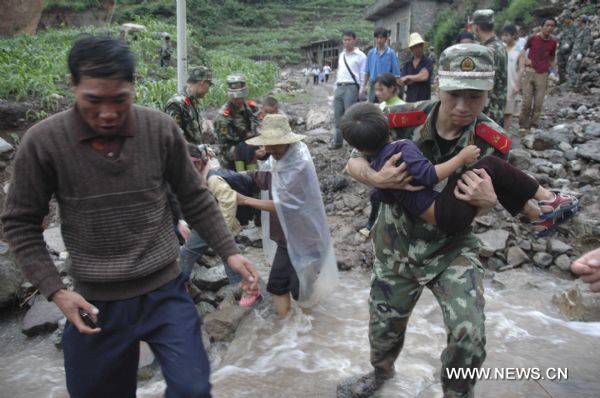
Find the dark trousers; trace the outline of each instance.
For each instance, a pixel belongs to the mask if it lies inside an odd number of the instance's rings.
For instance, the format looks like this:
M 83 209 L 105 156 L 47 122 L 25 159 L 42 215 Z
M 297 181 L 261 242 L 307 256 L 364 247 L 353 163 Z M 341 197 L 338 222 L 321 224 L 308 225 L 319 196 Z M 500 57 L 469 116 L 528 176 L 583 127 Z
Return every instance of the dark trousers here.
M 95 335 L 80 334 L 71 323 L 66 323 L 62 343 L 65 361 L 65 368 L 68 392 L 72 398 L 136 397 L 136 391 L 139 354 L 139 340 L 147 341 L 160 365 L 167 384 L 166 398 L 201 398 L 210 397 L 209 364 L 202 340 L 198 314 L 184 286 L 185 278 L 181 275 L 176 279 L 153 291 L 138 297 L 116 301 L 91 301 L 99 309 L 98 324 L 102 331 Z
M 490 177 L 499 202 L 511 215 L 515 216 L 522 210 L 528 200 L 534 197 L 539 185 L 537 181 L 499 157 L 493 156 L 485 156 L 469 169 L 485 169 Z M 435 217 L 438 228 L 450 234 L 458 233 L 470 226 L 479 209 L 455 197 L 454 190 L 461 175 L 454 174 L 449 180 L 447 185 L 435 201 Z

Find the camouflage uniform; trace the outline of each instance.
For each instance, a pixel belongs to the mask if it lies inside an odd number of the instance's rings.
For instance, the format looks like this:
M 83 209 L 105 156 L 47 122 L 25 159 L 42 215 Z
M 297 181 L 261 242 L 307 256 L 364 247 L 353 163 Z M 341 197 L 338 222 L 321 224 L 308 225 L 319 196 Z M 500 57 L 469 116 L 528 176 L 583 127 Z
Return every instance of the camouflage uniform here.
M 591 31 L 587 24 L 583 27 L 578 29 L 576 37 L 573 43 L 572 51 L 567 63 L 567 77 L 569 85 L 573 88 L 578 87 L 579 81 L 579 75 L 582 59 L 587 54 L 591 39 Z
M 483 44 L 494 51 L 494 61 L 495 73 L 493 90 L 489 91 L 488 96 L 488 104 L 483 112 L 498 124 L 503 124 L 504 113 L 507 97 L 507 86 L 508 70 L 507 72 L 508 58 L 506 48 L 503 43 L 498 37 L 494 35 Z M 492 24 L 495 22 L 493 10 L 476 10 L 473 15 L 473 23 L 484 22 Z
M 244 140 L 254 137 L 257 133 L 257 128 L 260 123 L 258 119 L 258 109 L 255 102 L 244 100 L 243 105 L 238 108 L 231 99 L 221 107 L 215 120 L 215 130 L 219 139 L 221 160 L 221 164 L 231 169 L 242 171 L 246 169 L 254 168 L 256 166 L 247 167 L 248 164 L 239 164 L 235 154 L 242 142 L 242 150 L 245 151 L 251 150 Z M 245 98 L 247 95 L 247 89 L 244 75 L 231 75 L 227 77 L 228 93 L 231 98 Z
M 160 67 L 165 67 L 170 66 L 171 62 L 171 58 L 173 50 L 170 43 L 170 37 L 168 41 L 166 35 L 164 43 L 161 46 L 159 52 Z
M 565 27 L 560 38 L 559 49 L 557 55 L 557 62 L 559 70 L 559 84 L 566 82 L 567 72 L 567 65 L 569 57 L 572 51 L 573 44 L 575 40 L 577 34 L 577 30 L 575 25 L 572 23 Z M 571 15 L 567 15 L 563 18 L 571 18 Z
M 375 369 L 375 375 L 393 375 L 394 363 L 402 348 L 409 317 L 424 288 L 429 288 L 442 308 L 447 335 L 447 346 L 442 355 L 442 381 L 445 397 L 472 397 L 475 380 L 449 379 L 446 375 L 447 368 L 480 368 L 486 356 L 485 347 L 483 276 L 484 272 L 478 257 L 478 240 L 469 229 L 457 235 L 447 235 L 420 218 L 413 217 L 398 204 L 382 203 L 376 223 L 371 232 L 375 257 L 369 303 L 370 316 L 369 327 L 369 338 L 371 349 L 371 363 Z M 404 121 L 410 124 L 416 120 L 420 126 L 394 129 L 394 139 L 409 137 L 417 144 L 425 156 L 436 165 L 454 156 L 467 145 L 474 144 L 481 148 L 481 156 L 503 155 L 475 131 L 479 123 L 485 123 L 493 129 L 498 136 L 502 136 L 503 130 L 482 113 L 469 125 L 448 153 L 442 154 L 437 142 L 435 128 L 440 101 L 426 101 L 389 108 L 390 115 L 398 112 L 406 115 Z M 492 85 L 493 58 L 490 51 L 480 45 L 456 45 L 446 50 L 445 54 L 454 47 L 471 46 L 487 53 L 488 69 L 488 83 L 478 82 L 462 88 L 488 90 Z M 461 83 L 445 84 L 445 61 L 450 57 L 443 54 L 440 60 L 440 87 L 447 91 L 461 89 Z M 485 62 L 474 56 L 459 60 L 461 70 L 478 72 L 479 66 Z M 455 64 L 451 73 L 459 72 Z M 338 391 L 344 388 L 341 384 Z
M 193 144 L 202 144 L 202 120 L 200 112 L 198 110 L 199 100 L 192 96 L 179 93 L 170 98 L 165 107 L 165 113 L 169 114 L 175 121 L 181 129 L 186 141 Z M 204 80 L 212 80 L 212 75 L 211 70 L 203 66 L 190 69 L 188 80 L 192 82 Z

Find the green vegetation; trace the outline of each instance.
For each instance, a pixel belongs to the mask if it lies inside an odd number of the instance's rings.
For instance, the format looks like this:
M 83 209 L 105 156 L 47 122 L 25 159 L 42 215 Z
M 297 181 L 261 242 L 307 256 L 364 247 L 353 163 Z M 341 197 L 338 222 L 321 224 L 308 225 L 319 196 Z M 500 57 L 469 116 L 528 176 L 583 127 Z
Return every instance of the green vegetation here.
M 514 23 L 515 17 L 522 17 L 525 25 L 530 25 L 533 21 L 533 16 L 532 11 L 538 7 L 541 2 L 538 0 L 513 0 L 509 3 L 508 7 L 496 14 L 496 25 L 500 30 L 506 23 Z
M 0 84 L 0 97 L 20 101 L 27 99 L 37 100 L 43 109 L 55 112 L 58 96 L 69 96 L 68 73 L 66 62 L 67 53 L 75 39 L 82 34 L 92 34 L 96 32 L 95 28 L 88 27 L 79 29 L 64 29 L 41 32 L 34 36 L 22 35 L 9 39 L 0 39 L 0 75 L 4 76 Z M 175 26 L 142 19 L 136 21 L 148 27 L 148 33 L 137 33 L 129 44 L 138 57 L 137 79 L 136 83 L 137 103 L 160 109 L 176 90 L 176 71 L 174 67 L 162 68 L 158 67 L 158 50 L 162 42 L 162 37 L 157 32 L 175 32 Z M 215 84 L 203 102 L 205 106 L 219 106 L 226 101 L 225 77 L 232 72 L 244 73 L 248 81 L 250 98 L 260 98 L 270 91 L 276 81 L 278 72 L 274 64 L 267 62 L 257 62 L 229 53 L 213 50 L 206 51 L 200 47 L 190 38 L 189 65 L 205 64 L 212 68 Z M 38 112 L 27 116 L 32 118 L 43 117 L 44 113 Z M 111 29 L 118 36 L 118 25 Z
M 342 30 L 353 29 L 359 38 L 370 38 L 372 33 L 372 23 L 364 19 L 364 10 L 373 0 L 310 0 L 304 1 L 286 0 L 187 0 L 187 11 L 188 29 L 192 38 L 206 48 L 225 51 L 258 60 L 271 60 L 283 64 L 296 64 L 305 59 L 300 47 L 312 41 L 336 38 L 340 38 Z M 170 23 L 175 23 L 176 5 L 175 0 L 118 0 L 112 20 L 118 23 L 130 22 L 142 16 L 146 18 L 159 18 Z M 46 8 L 59 6 L 76 10 L 84 9 L 100 1 L 92 0 L 46 0 Z

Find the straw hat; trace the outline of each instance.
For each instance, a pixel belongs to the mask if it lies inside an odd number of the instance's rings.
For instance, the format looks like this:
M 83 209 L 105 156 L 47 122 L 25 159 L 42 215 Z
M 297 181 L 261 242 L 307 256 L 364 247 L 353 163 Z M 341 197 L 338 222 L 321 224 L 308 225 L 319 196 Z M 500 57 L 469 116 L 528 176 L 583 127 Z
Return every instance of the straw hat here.
M 421 44 L 425 44 L 426 46 L 426 43 L 419 33 L 415 32 L 416 33 L 411 33 L 409 37 L 409 42 L 408 47 L 410 48 L 416 45 Z
M 306 137 L 305 135 L 296 134 L 291 131 L 287 117 L 281 114 L 269 114 L 264 118 L 262 126 L 260 130 L 260 135 L 256 137 L 246 140 L 246 143 L 253 145 L 276 145 L 289 144 L 300 141 Z

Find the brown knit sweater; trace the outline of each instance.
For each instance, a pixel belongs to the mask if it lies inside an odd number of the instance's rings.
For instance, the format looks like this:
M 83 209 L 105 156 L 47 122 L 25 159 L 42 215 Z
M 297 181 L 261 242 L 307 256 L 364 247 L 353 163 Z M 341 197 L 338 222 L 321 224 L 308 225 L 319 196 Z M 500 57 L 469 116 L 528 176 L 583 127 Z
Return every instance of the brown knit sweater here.
M 119 300 L 137 296 L 153 290 L 175 278 L 180 272 L 177 262 L 179 247 L 174 232 L 166 194 L 168 184 L 177 196 L 186 219 L 223 259 L 238 252 L 215 201 L 189 159 L 185 143 L 176 125 L 168 115 L 143 107 L 133 105 L 124 128 L 135 128 L 135 135 L 126 137 L 120 155 L 113 159 L 96 152 L 89 144 L 78 139 L 77 129 L 88 129 L 75 108 L 57 114 L 33 126 L 25 135 L 14 162 L 14 171 L 2 218 L 5 235 L 18 263 L 28 278 L 47 298 L 64 286 L 48 253 L 42 234 L 42 222 L 49 209 L 49 200 L 54 193 L 60 207 L 62 235 L 72 261 L 69 271 L 75 282 L 75 289 L 89 300 Z

